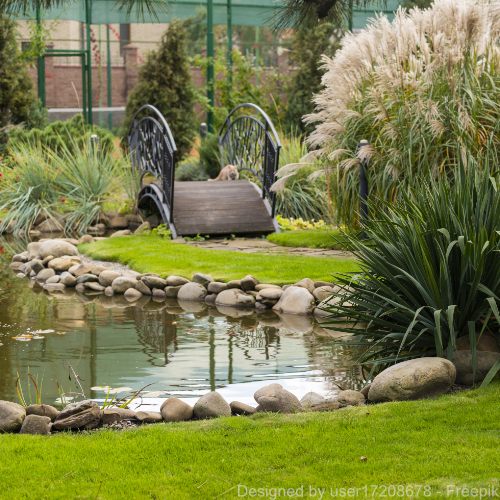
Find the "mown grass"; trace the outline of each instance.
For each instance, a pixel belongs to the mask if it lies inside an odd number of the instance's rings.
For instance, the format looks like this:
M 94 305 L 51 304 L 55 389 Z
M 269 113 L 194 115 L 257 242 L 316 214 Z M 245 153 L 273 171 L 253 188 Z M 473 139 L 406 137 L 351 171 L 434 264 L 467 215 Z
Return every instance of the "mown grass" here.
M 314 229 L 310 229 L 308 230 L 299 230 L 287 231 L 280 233 L 273 233 L 267 236 L 268 240 L 281 246 L 296 247 L 323 248 L 328 249 L 342 249 L 344 246 L 335 239 L 340 237 L 340 230 Z
M 291 415 L 257 415 L 253 417 L 230 417 L 210 421 L 152 425 L 127 432 L 103 431 L 92 434 L 61 434 L 50 437 L 11 435 L 1 435 L 0 483 L 2 499 L 174 499 L 238 499 L 238 484 L 253 488 L 304 488 L 303 498 L 310 498 L 308 487 L 327 488 L 323 498 L 332 498 L 329 488 L 362 488 L 367 485 L 367 497 L 361 489 L 354 498 L 384 498 L 379 488 L 372 497 L 373 485 L 399 485 L 413 489 L 413 498 L 446 498 L 447 485 L 472 488 L 499 486 L 498 471 L 500 467 L 500 435 L 498 428 L 500 385 L 496 382 L 484 390 L 448 395 L 432 400 L 357 407 L 335 412 Z M 425 496 L 423 487 L 417 497 L 417 485 L 428 486 Z M 385 499 L 397 496 L 386 493 Z
M 281 255 L 248 254 L 222 250 L 209 250 L 176 243 L 154 236 L 129 236 L 112 238 L 86 245 L 80 245 L 79 250 L 97 260 L 118 261 L 128 265 L 138 272 L 154 272 L 163 276 L 178 275 L 191 279 L 196 272 L 209 274 L 216 280 L 227 281 L 242 278 L 248 274 L 255 276 L 261 283 L 283 284 L 294 283 L 306 277 L 316 280 L 331 280 L 334 273 L 339 272 L 358 271 L 358 266 L 354 260 Z

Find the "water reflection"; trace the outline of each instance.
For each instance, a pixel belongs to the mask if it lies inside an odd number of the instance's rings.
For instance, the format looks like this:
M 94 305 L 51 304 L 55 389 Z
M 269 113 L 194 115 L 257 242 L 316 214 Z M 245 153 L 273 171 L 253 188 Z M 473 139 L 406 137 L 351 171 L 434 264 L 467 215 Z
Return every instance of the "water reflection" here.
M 51 293 L 40 288 L 37 283 L 17 278 L 8 267 L 10 256 L 5 252 L 0 257 L 0 399 L 16 401 L 15 384 L 17 370 L 27 386 L 27 372 L 43 377 L 42 392 L 45 402 L 50 403 L 59 397 L 55 380 L 67 391 L 75 390 L 74 381 L 69 379 L 68 361 L 82 379 L 82 386 L 87 396 L 101 398 L 102 394 L 89 389 L 95 386 L 126 386 L 138 389 L 156 381 L 149 389 L 186 397 L 199 396 L 206 391 L 230 387 L 232 393 L 252 398 L 255 383 L 270 383 L 273 379 L 294 385 L 299 397 L 312 389 L 326 395 L 335 393 L 339 388 L 360 388 L 361 375 L 358 369 L 349 365 L 347 348 L 333 344 L 332 337 L 336 334 L 318 327 L 313 317 L 278 315 L 271 311 L 257 312 L 253 309 L 246 310 L 195 302 L 179 302 L 173 299 L 158 302 L 148 296 L 132 303 L 122 296 L 109 297 L 103 294 L 81 294 L 72 289 Z M 28 329 L 53 329 L 53 333 L 44 334 L 44 339 L 27 342 L 15 341 L 12 337 L 26 333 Z

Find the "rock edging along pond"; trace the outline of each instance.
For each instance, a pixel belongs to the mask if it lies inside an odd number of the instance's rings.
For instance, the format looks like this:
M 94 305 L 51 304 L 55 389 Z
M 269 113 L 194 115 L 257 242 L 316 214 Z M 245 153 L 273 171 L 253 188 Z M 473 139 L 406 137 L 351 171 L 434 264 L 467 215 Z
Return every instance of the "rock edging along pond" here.
M 294 284 L 281 286 L 260 283 L 258 279 L 250 275 L 226 283 L 214 281 L 211 276 L 197 272 L 191 280 L 178 276 L 169 276 L 165 279 L 155 273 L 147 273 L 141 274 L 133 271 L 117 272 L 106 267 L 82 262 L 76 245 L 88 241 L 89 236 L 84 236 L 78 240 L 66 238 L 58 239 L 43 239 L 38 242 L 29 243 L 26 252 L 14 255 L 10 267 L 18 272 L 18 277 L 28 277 L 34 280 L 34 285 L 52 292 L 62 291 L 69 287 L 75 287 L 77 291 L 104 293 L 109 296 L 122 293 L 128 301 L 133 302 L 146 295 L 161 301 L 170 298 L 188 301 L 202 301 L 223 306 L 250 308 L 261 310 L 271 309 L 286 314 L 326 316 L 328 313 L 322 309 L 334 290 L 338 292 L 342 289 L 332 283 L 305 278 Z
M 438 396 L 449 392 L 455 382 L 456 372 L 452 362 L 439 358 L 422 358 L 404 362 L 385 370 L 361 391 L 348 390 L 342 391 L 333 399 L 327 399 L 317 393 L 309 392 L 299 400 L 296 395 L 284 389 L 280 384 L 274 383 L 259 389 L 254 393 L 254 399 L 258 406 L 256 408 L 237 401 L 228 402 L 216 391 L 207 392 L 192 406 L 174 396 L 166 399 L 160 407 L 160 412 L 140 411 L 133 411 L 127 408 L 115 407 L 100 408 L 96 401 L 86 400 L 69 404 L 61 411 L 49 405 L 31 405 L 24 407 L 19 404 L 0 400 L 0 432 L 18 432 L 22 434 L 48 435 L 55 431 L 89 430 L 110 427 L 124 429 L 131 426 L 120 422 L 151 423 L 188 421 L 233 416 L 248 416 L 258 413 L 279 413 L 288 414 L 309 411 L 330 411 L 371 403 L 412 400 Z

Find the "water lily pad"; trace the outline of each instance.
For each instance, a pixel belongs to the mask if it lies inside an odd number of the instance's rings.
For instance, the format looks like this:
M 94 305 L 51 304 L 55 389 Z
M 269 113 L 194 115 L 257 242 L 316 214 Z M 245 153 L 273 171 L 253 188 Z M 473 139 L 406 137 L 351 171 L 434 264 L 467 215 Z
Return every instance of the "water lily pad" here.
M 106 392 L 111 388 L 108 386 L 95 386 L 90 388 L 92 389 L 90 390 L 99 391 L 106 391 Z

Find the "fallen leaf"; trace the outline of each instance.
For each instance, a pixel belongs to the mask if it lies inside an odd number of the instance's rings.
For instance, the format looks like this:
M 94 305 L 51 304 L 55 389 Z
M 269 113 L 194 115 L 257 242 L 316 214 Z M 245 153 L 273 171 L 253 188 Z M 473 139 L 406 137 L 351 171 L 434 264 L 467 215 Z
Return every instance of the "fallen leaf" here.
M 62 335 L 66 334 L 66 332 L 57 332 L 58 335 Z
M 173 325 L 177 324 L 177 322 L 172 322 Z
M 37 330 L 32 333 L 38 334 L 41 333 L 52 333 L 55 331 L 50 329 L 49 329 L 47 330 Z
M 368 460 L 367 457 L 361 456 L 360 459 L 362 461 L 367 461 Z
M 233 336 L 237 336 L 237 335 L 230 333 L 225 333 L 228 335 Z

